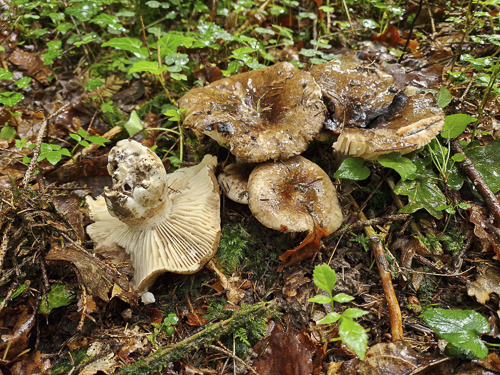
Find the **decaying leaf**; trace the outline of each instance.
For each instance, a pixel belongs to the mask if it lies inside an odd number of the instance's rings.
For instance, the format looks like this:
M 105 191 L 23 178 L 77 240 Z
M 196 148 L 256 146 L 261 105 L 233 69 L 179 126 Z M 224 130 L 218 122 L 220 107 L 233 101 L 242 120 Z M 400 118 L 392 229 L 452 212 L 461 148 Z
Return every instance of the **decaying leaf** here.
M 39 53 L 26 52 L 20 49 L 15 49 L 9 57 L 8 59 L 11 63 L 15 65 L 20 69 L 25 71 L 27 75 L 33 77 L 42 84 L 47 85 L 50 83 L 48 77 L 52 75 L 50 68 L 44 64 L 43 60 Z
M 0 317 L 0 327 L 2 327 L 2 333 L 0 337 L 0 349 L 3 353 L 4 359 L 12 359 L 25 350 L 28 345 L 30 331 L 33 327 L 35 323 L 36 312 L 31 305 L 27 305 L 16 308 L 4 308 Z
M 93 297 L 97 297 L 106 302 L 110 301 L 110 294 L 114 285 L 117 284 L 124 293 L 117 296 L 121 299 L 132 304 L 137 301 L 137 295 L 133 290 L 126 277 L 122 274 L 111 264 L 109 264 L 88 253 L 69 247 L 63 248 L 54 241 L 51 251 L 47 254 L 46 259 L 52 261 L 64 261 L 73 263 L 77 268 L 84 283 L 88 291 Z
M 324 348 L 320 346 L 316 346 L 307 333 L 303 330 L 296 334 L 290 332 L 284 333 L 276 326 L 271 334 L 266 338 L 260 341 L 254 348 L 255 352 L 260 354 L 259 358 L 255 361 L 253 367 L 259 375 L 307 375 L 319 373 L 321 364 L 324 357 Z
M 453 374 L 453 367 L 448 357 L 439 357 L 421 354 L 414 350 L 406 342 L 393 342 L 389 343 L 380 343 L 375 345 L 368 349 L 364 361 L 357 358 L 343 363 L 339 366 L 338 363 L 331 363 L 328 367 L 327 375 L 384 375 L 391 374 L 404 375 L 417 374 L 422 375 L 426 374 L 429 375 L 438 374 L 442 375 Z
M 484 304 L 490 300 L 490 294 L 495 293 L 500 297 L 500 269 L 492 266 L 486 265 L 479 263 L 477 267 L 478 274 L 477 275 L 476 280 L 467 284 L 467 292 L 469 296 L 476 298 L 479 303 Z

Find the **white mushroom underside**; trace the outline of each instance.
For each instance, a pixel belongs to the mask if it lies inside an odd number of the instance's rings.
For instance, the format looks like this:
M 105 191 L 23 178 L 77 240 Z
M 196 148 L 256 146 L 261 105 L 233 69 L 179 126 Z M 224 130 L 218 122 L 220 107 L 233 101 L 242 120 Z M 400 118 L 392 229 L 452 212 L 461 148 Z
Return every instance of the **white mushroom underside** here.
M 129 227 L 118 219 L 109 215 L 104 198 L 100 196 L 95 201 L 87 196 L 87 202 L 90 208 L 91 218 L 96 222 L 90 225 L 87 230 L 92 239 L 102 245 L 107 246 L 117 244 L 125 249 L 130 256 L 135 271 L 133 282 L 134 286 L 138 291 L 142 291 L 153 283 L 157 275 L 168 271 L 187 274 L 196 272 L 213 256 L 217 248 L 220 235 L 219 194 L 213 190 L 218 188 L 212 171 L 217 160 L 212 156 L 207 156 L 198 166 L 179 170 L 168 176 L 169 196 L 171 203 L 168 214 L 168 219 L 149 229 L 138 230 Z M 196 168 L 194 175 L 190 172 Z

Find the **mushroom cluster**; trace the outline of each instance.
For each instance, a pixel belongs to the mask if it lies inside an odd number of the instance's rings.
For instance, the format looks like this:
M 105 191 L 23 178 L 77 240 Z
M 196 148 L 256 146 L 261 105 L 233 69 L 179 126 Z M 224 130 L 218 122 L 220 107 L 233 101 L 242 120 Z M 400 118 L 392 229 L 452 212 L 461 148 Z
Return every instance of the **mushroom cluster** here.
M 129 254 L 134 268 L 133 286 L 140 293 L 145 292 L 154 282 L 158 275 L 167 271 L 185 274 L 194 273 L 204 266 L 217 251 L 220 237 L 220 194 L 214 171 L 218 160 L 213 156 L 207 154 L 199 165 L 180 169 L 171 174 L 167 174 L 161 161 L 156 154 L 136 141 L 122 139 L 111 151 L 108 157 L 108 171 L 112 177 L 113 187 L 104 189 L 104 194 L 95 200 L 88 196 L 87 201 L 93 223 L 87 227 L 88 235 L 100 246 L 120 246 Z
M 262 69 L 225 78 L 204 87 L 192 90 L 179 100 L 179 107 L 187 109 L 183 114 L 183 125 L 200 133 L 206 134 L 231 151 L 239 161 L 227 166 L 217 179 L 227 197 L 239 203 L 248 204 L 255 217 L 265 226 L 282 231 L 308 232 L 306 239 L 296 248 L 282 255 L 283 266 L 288 266 L 308 257 L 318 248 L 321 238 L 335 231 L 342 224 L 342 214 L 333 185 L 327 174 L 313 163 L 299 156 L 323 128 L 339 136 L 333 146 L 334 152 L 375 161 L 379 155 L 397 151 L 404 154 L 422 147 L 438 134 L 444 123 L 444 114 L 430 94 L 420 94 L 415 90 L 398 87 L 393 76 L 377 69 L 364 67 L 347 61 L 333 61 L 312 67 L 310 73 L 296 69 L 292 64 L 286 62 Z

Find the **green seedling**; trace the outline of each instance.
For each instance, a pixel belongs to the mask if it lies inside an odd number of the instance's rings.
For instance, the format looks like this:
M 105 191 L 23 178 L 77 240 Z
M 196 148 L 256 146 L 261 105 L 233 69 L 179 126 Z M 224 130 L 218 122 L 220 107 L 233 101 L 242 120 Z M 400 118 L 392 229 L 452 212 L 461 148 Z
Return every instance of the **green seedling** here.
M 353 320 L 367 314 L 369 312 L 356 308 L 348 308 L 341 314 L 334 311 L 327 314 L 318 324 L 337 324 L 340 338 L 341 341 L 351 349 L 363 360 L 365 356 L 368 340 L 368 336 L 364 328 L 358 323 Z M 332 292 L 337 280 L 337 276 L 334 270 L 327 264 L 322 264 L 315 267 L 313 274 L 313 280 L 316 286 L 329 294 L 327 296 L 319 294 L 309 299 L 310 302 L 322 304 L 331 304 L 333 310 L 334 306 L 334 302 L 345 303 L 353 300 L 353 297 L 344 293 L 333 295 Z
M 179 319 L 176 314 L 170 313 L 164 319 L 162 323 L 151 323 L 154 328 L 153 332 L 150 337 L 152 343 L 156 345 L 156 340 L 157 336 L 161 333 L 165 337 L 171 337 L 175 332 L 174 326 L 178 323 Z

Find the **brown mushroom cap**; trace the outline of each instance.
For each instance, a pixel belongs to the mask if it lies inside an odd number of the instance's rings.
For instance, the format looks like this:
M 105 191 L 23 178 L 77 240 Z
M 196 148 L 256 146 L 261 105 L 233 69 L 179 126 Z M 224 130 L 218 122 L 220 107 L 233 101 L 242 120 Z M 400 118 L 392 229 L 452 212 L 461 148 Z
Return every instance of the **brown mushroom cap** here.
M 284 159 L 302 153 L 322 128 L 325 117 L 325 108 L 321 100 L 321 90 L 309 73 L 299 70 L 289 63 L 283 62 L 269 67 L 219 80 L 205 87 L 192 90 L 178 101 L 179 107 L 188 109 L 183 114 L 183 125 L 208 135 L 224 146 L 229 148 L 234 155 L 246 162 L 260 162 L 272 159 Z
M 316 164 L 300 156 L 296 156 L 283 161 L 263 163 L 255 168 L 251 173 L 248 184 L 248 189 L 250 194 L 249 207 L 257 219 L 264 225 L 270 228 L 283 231 L 299 232 L 306 231 L 312 232 L 318 226 L 331 233 L 340 227 L 342 220 L 342 214 L 334 186 L 327 174 Z
M 227 165 L 224 169 L 223 172 L 219 174 L 217 179 L 221 188 L 229 199 L 241 204 L 248 204 L 249 193 L 248 192 L 248 180 L 250 174 L 255 167 L 255 164 L 238 162 Z
M 403 154 L 413 151 L 430 142 L 441 130 L 444 123 L 444 114 L 441 108 L 437 107 L 434 97 L 430 94 L 417 94 L 409 96 L 402 92 L 397 92 L 392 76 L 379 70 L 365 68 L 353 63 L 335 61 L 315 66 L 310 72 L 321 86 L 330 116 L 327 122 L 327 128 L 341 133 L 333 146 L 334 150 L 350 156 L 361 157 L 368 160 L 376 160 L 379 155 L 397 151 Z
M 200 164 L 192 167 L 180 169 L 171 174 L 167 175 L 160 160 L 152 151 L 136 142 L 125 140 L 119 142 L 110 154 L 108 168 L 113 178 L 113 187 L 105 190 L 105 194 L 96 200 L 87 197 L 91 218 L 96 222 L 86 227 L 90 237 L 100 246 L 120 245 L 129 254 L 134 268 L 133 286 L 142 293 L 153 284 L 158 275 L 167 271 L 186 274 L 197 272 L 215 253 L 218 247 L 220 236 L 220 200 L 217 182 L 213 173 L 217 162 L 214 156 L 206 155 Z

